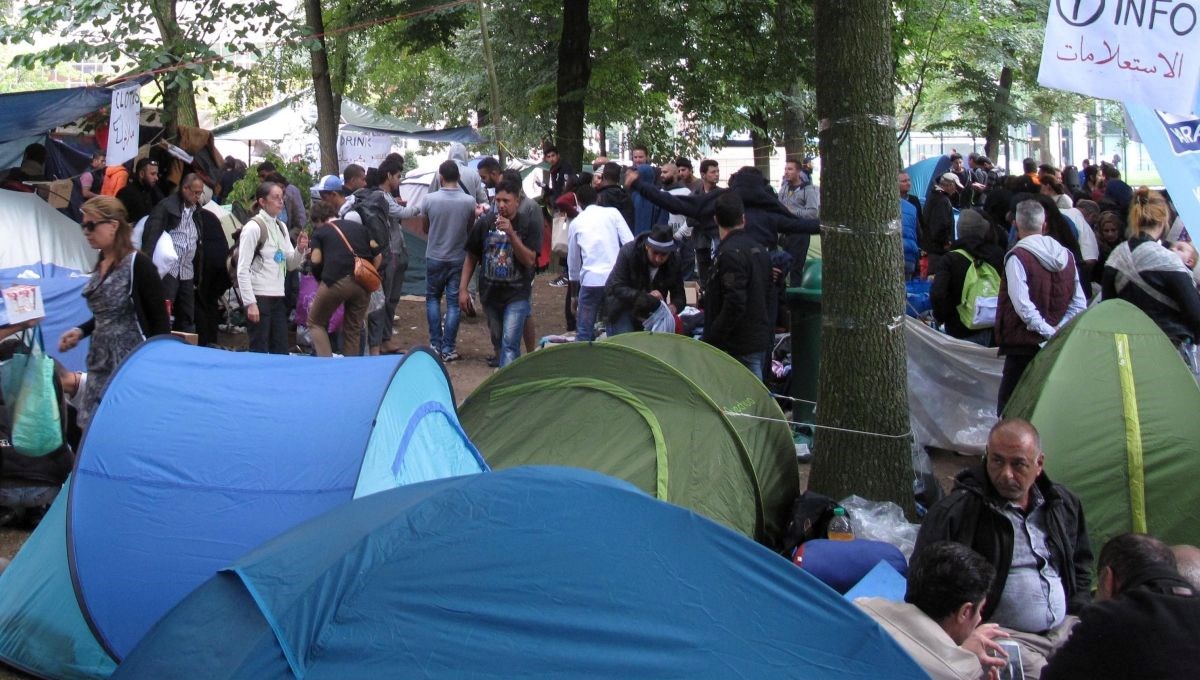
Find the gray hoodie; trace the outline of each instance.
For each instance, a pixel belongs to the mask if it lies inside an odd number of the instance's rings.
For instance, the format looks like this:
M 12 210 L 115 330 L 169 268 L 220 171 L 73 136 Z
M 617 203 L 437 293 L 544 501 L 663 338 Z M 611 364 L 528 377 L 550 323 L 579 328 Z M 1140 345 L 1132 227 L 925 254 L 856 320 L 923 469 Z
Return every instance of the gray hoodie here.
M 1048 339 L 1087 307 L 1077 273 L 1075 277 L 1075 290 L 1066 312 L 1057 327 L 1050 325 L 1030 299 L 1026 272 L 1019 258 L 1011 257 L 1011 252 L 1005 262 L 1005 282 L 1013 308 L 1029 330 L 1037 333 Z M 1035 234 L 1020 239 L 1014 247 L 1030 252 L 1044 268 L 1052 272 L 1060 272 L 1069 266 L 1074 267 L 1073 258 L 1070 252 L 1050 236 Z
M 476 203 L 489 204 L 487 192 L 476 169 L 467 165 L 467 151 L 465 146 L 458 142 L 451 142 L 449 147 L 447 159 L 456 161 L 460 168 L 460 178 L 458 183 L 462 190 L 475 198 Z M 440 179 L 436 171 L 430 183 L 430 192 L 437 192 L 440 187 Z

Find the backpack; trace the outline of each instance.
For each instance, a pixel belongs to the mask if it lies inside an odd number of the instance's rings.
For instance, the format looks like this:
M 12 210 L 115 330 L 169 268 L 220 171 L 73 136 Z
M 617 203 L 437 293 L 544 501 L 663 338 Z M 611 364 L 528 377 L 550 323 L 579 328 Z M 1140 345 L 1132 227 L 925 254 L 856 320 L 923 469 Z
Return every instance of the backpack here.
M 842 507 L 830 498 L 821 494 L 806 490 L 796 498 L 792 507 L 789 522 L 782 539 L 781 546 L 784 555 L 791 556 L 798 546 L 809 540 L 827 537 L 828 526 L 834 515 L 835 508 Z
M 984 260 L 975 258 L 962 249 L 952 250 L 967 259 L 970 263 L 963 282 L 961 299 L 957 309 L 960 320 L 965 327 L 972 330 L 978 330 L 994 327 L 1001 281 L 1001 277 L 995 268 Z
M 390 224 L 389 211 L 384 192 L 377 189 L 369 189 L 365 188 L 357 190 L 354 194 L 355 201 L 352 208 L 357 212 L 369 237 L 377 246 L 379 252 L 387 253 L 390 245 Z
M 226 271 L 231 281 L 233 290 L 238 291 L 238 267 L 239 259 L 240 239 L 245 225 L 239 227 L 233 234 L 233 244 L 230 248 L 226 260 Z M 259 221 L 260 233 L 254 257 L 261 259 L 261 250 L 265 243 L 267 236 L 266 227 Z

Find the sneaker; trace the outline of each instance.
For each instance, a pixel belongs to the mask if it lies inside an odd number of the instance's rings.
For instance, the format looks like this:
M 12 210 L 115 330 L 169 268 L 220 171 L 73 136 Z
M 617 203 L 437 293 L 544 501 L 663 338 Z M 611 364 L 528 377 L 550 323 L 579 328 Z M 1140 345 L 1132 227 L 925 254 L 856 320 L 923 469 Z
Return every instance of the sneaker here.
M 549 282 L 549 286 L 559 288 L 568 286 L 568 280 L 565 276 L 561 276 Z
M 499 368 L 499 360 L 498 356 L 489 356 L 486 361 L 487 365 L 492 368 Z
M 443 362 L 447 363 L 459 360 L 460 356 L 457 352 L 452 350 L 448 352 L 443 352 L 441 355 Z

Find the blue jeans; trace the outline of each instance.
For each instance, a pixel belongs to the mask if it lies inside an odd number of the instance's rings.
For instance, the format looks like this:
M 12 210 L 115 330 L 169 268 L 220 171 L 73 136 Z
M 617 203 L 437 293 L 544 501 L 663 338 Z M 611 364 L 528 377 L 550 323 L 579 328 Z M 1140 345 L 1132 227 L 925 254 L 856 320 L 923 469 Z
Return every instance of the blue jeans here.
M 761 351 L 739 356 L 733 357 L 741 363 L 759 379 L 763 380 L 763 370 L 764 360 L 766 353 Z
M 430 337 L 430 345 L 436 351 L 447 354 L 455 350 L 457 334 L 460 321 L 460 310 L 458 298 L 463 263 L 426 259 L 426 311 Z M 444 328 L 441 313 L 441 299 L 444 294 L 446 298 L 446 310 Z
M 520 356 L 525 322 L 531 311 L 531 302 L 527 299 L 515 300 L 503 305 L 483 303 L 484 310 L 494 346 L 499 345 L 499 366 L 504 367 Z
M 578 305 L 576 315 L 577 332 L 576 341 L 591 341 L 595 339 L 595 324 L 600 310 L 603 305 L 605 286 L 582 286 L 579 292 Z
M 610 337 L 625 333 L 633 332 L 635 329 L 635 323 L 633 318 L 631 312 L 627 311 L 619 311 L 610 315 L 606 329 L 606 333 Z M 640 324 L 638 324 L 636 330 L 642 330 Z

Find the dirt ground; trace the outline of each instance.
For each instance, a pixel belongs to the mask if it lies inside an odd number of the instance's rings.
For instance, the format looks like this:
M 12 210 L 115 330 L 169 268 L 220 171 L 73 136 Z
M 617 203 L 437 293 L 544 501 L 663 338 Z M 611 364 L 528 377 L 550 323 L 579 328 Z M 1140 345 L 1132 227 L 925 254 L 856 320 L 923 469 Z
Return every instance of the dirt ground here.
M 463 316 L 458 338 L 458 351 L 462 359 L 447 364 L 456 400 L 460 403 L 481 383 L 496 370 L 486 365 L 492 350 L 485 320 L 481 314 L 475 317 Z M 564 332 L 563 304 L 564 289 L 548 286 L 553 275 L 543 274 L 534 283 L 533 313 L 538 337 Z M 395 333 L 390 346 L 401 350 L 428 343 L 428 332 L 423 298 L 407 297 L 398 305 L 395 326 Z M 977 459 L 948 452 L 937 452 L 932 457 L 936 476 L 945 488 L 949 487 L 955 473 Z M 29 530 L 0 528 L 0 558 L 11 559 L 28 537 Z M 0 680 L 26 679 L 30 677 L 0 665 Z M 223 335 L 222 342 L 232 346 L 244 346 L 245 336 Z M 802 487 L 806 483 L 809 465 L 800 465 Z

